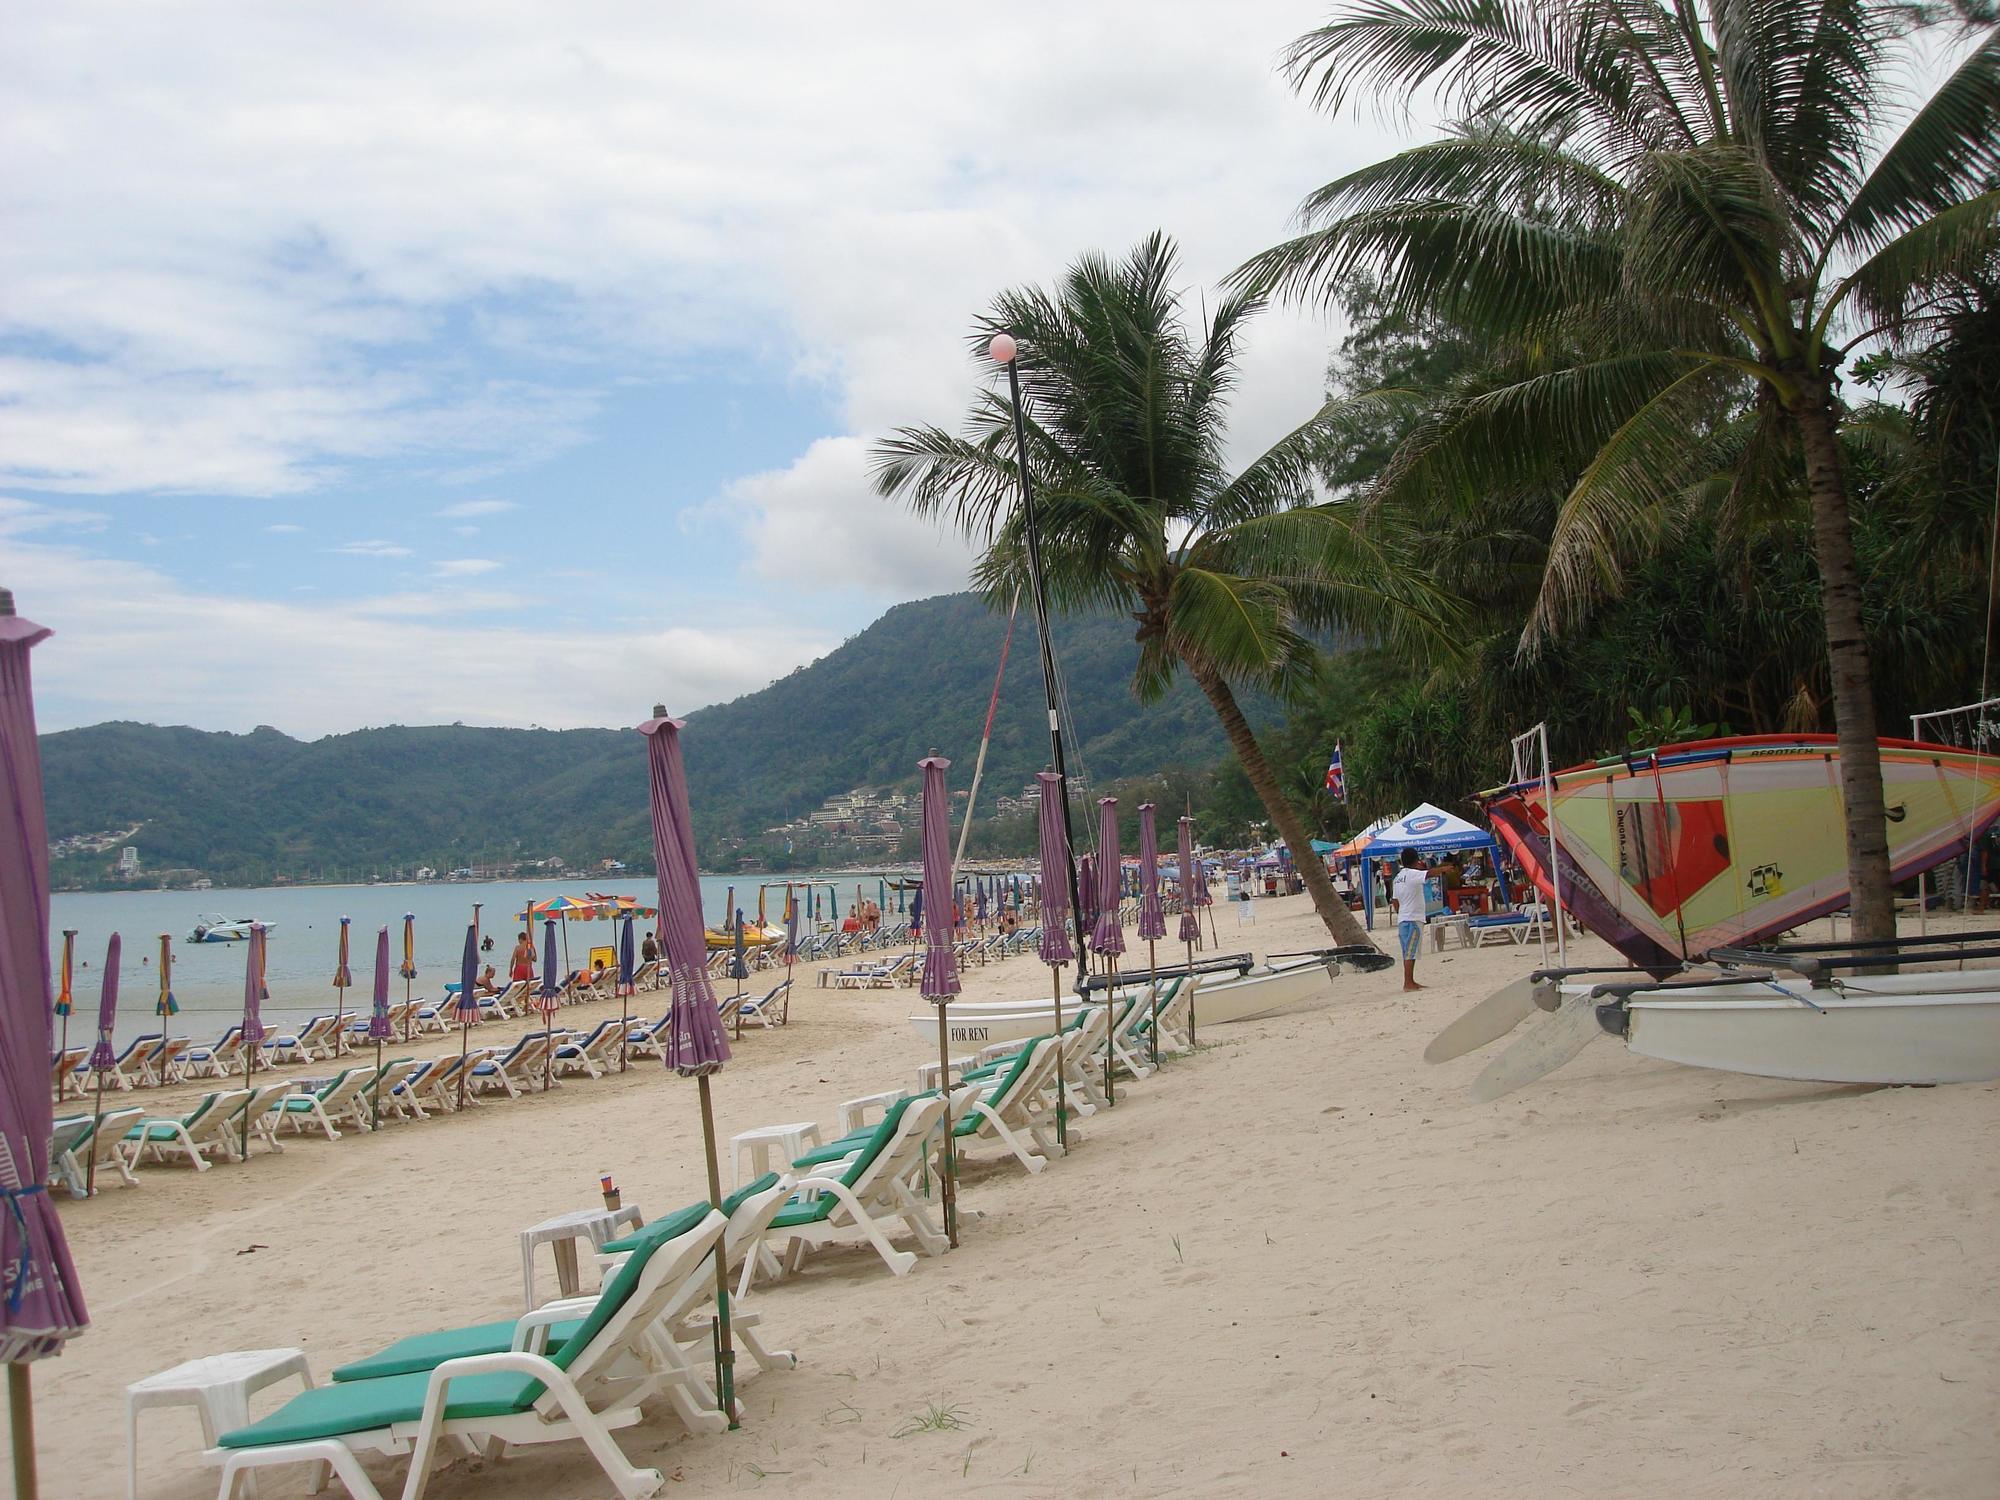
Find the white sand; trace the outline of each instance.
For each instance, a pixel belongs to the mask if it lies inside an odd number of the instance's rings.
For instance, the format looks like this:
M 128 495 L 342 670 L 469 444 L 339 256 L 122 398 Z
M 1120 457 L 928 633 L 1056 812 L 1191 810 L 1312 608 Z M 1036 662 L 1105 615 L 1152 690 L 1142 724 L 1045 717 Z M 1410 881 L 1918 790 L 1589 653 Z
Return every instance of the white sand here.
M 1538 961 L 1532 947 L 1426 957 L 1424 994 L 1404 998 L 1394 973 L 1341 978 L 1336 997 L 1279 1017 L 1211 1030 L 1204 1051 L 1121 1093 L 1117 1111 L 1079 1125 L 1072 1156 L 1033 1179 L 988 1149 L 966 1173 L 963 1247 L 896 1280 L 866 1248 L 813 1258 L 802 1276 L 758 1292 L 771 1344 L 799 1350 L 803 1367 L 748 1384 L 749 1422 L 735 1435 L 689 1438 L 669 1412 L 620 1436 L 627 1453 L 670 1474 L 665 1493 L 931 1494 L 1990 1495 L 2000 1492 L 2000 1092 L 1992 1085 L 1880 1090 L 1781 1083 L 1646 1062 L 1603 1040 L 1553 1077 L 1491 1106 L 1465 1096 L 1486 1052 L 1430 1069 L 1418 1057 L 1428 1036 L 1472 1001 Z M 627 1076 L 335 1142 L 305 1140 L 244 1167 L 140 1169 L 144 1185 L 61 1206 L 95 1320 L 91 1334 L 34 1373 L 45 1496 L 122 1494 L 123 1384 L 197 1353 L 297 1343 L 320 1374 L 401 1334 L 517 1313 L 519 1227 L 596 1201 L 596 1173 L 608 1169 L 650 1216 L 702 1195 L 695 1088 L 644 1063 Z M 716 1088 L 721 1133 L 810 1116 L 830 1127 L 838 1100 L 904 1082 L 935 1045 L 905 1023 L 913 994 L 819 991 L 804 979 L 786 1032 L 748 1035 Z M 609 1486 L 579 1448 L 554 1446 L 440 1472 L 432 1497 L 602 1496 Z M 142 1496 L 210 1496 L 194 1412 L 178 1408 L 142 1418 Z M 1219 906 L 1225 949 L 1301 947 L 1319 930 L 1302 897 L 1257 903 L 1258 925 L 1238 930 Z M 1047 971 L 1026 957 L 968 975 L 967 999 L 1047 994 Z M 954 1409 L 960 1426 L 896 1436 L 930 1407 Z M 266 1496 L 304 1494 L 303 1471 L 266 1477 Z M 401 1462 L 369 1461 L 387 1493 L 401 1488 Z

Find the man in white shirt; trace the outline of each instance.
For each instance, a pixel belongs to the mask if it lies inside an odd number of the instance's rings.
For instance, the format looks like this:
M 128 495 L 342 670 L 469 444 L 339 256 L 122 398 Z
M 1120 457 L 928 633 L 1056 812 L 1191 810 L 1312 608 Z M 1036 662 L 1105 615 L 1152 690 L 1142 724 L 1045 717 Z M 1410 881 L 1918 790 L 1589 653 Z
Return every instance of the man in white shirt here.
M 1401 867 L 1392 885 L 1404 975 L 1403 989 L 1407 992 L 1423 989 L 1414 979 L 1414 965 L 1420 949 L 1422 933 L 1426 919 L 1426 875 L 1417 851 L 1405 848 L 1400 857 Z

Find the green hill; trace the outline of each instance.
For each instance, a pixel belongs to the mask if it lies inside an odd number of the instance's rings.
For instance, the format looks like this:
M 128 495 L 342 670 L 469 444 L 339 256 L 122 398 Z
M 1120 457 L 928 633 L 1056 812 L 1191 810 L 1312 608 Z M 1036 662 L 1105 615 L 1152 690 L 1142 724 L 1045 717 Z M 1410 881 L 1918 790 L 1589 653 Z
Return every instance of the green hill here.
M 628 729 L 520 730 L 454 726 L 386 727 L 299 742 L 269 727 L 241 735 L 115 721 L 42 738 L 51 839 L 143 825 L 133 840 L 146 868 L 191 867 L 222 884 L 338 872 L 350 876 L 430 865 L 439 869 L 559 855 L 571 863 L 610 857 L 650 867 L 650 832 L 642 740 Z M 782 843 L 767 849 L 761 833 L 854 786 L 913 786 L 916 760 L 933 749 L 953 759 L 952 786 L 968 785 L 1006 620 L 961 593 L 898 606 L 827 656 L 748 696 L 690 713 L 683 741 L 703 862 L 718 866 L 759 852 L 782 858 Z M 1128 620 L 1112 614 L 1058 621 L 1054 632 L 1073 720 L 1072 765 L 1097 781 L 1214 761 L 1226 748 L 1208 706 L 1186 681 L 1158 705 L 1136 705 L 1128 688 L 1136 653 Z M 1045 766 L 1048 752 L 1036 632 L 1025 616 L 1017 625 L 980 800 L 985 808 Z M 58 879 L 87 880 L 103 869 L 108 855 L 59 859 Z

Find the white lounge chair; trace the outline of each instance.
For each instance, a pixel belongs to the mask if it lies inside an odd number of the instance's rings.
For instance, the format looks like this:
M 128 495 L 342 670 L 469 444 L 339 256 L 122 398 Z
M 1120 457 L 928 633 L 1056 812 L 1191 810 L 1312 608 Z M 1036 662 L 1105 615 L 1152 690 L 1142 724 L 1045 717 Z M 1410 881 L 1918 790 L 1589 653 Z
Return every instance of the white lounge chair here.
M 788 977 L 757 998 L 744 997 L 729 1008 L 739 1032 L 746 1021 L 753 1022 L 768 1030 L 788 1023 L 789 992 L 792 986 L 792 979 Z
M 701 1267 L 727 1226 L 723 1215 L 710 1210 L 695 1229 L 633 1253 L 610 1280 L 580 1327 L 558 1347 L 539 1353 L 524 1349 L 449 1359 L 428 1370 L 331 1384 L 304 1392 L 256 1424 L 222 1434 L 203 1459 L 222 1468 L 221 1495 L 231 1495 L 237 1476 L 260 1467 L 328 1464 L 357 1500 L 381 1500 L 380 1491 L 358 1461 L 358 1452 L 411 1453 L 403 1500 L 422 1500 L 442 1440 L 462 1450 L 501 1453 L 505 1446 L 580 1441 L 606 1474 L 620 1500 L 648 1500 L 666 1483 L 659 1470 L 633 1467 L 611 1434 L 642 1419 L 641 1405 L 681 1379 L 649 1358 L 653 1326 Z
M 338 1140 L 341 1133 L 334 1121 L 342 1118 L 364 1130 L 370 1128 L 366 1115 L 355 1114 L 355 1107 L 363 1089 L 377 1071 L 371 1066 L 355 1066 L 345 1069 L 315 1091 L 290 1094 L 280 1101 L 281 1118 L 290 1125 L 295 1134 L 302 1133 L 310 1126 L 322 1129 L 329 1140 Z
M 785 1249 L 785 1269 L 796 1272 L 807 1250 L 859 1234 L 877 1251 L 894 1275 L 905 1275 L 915 1264 L 916 1254 L 894 1249 L 887 1230 L 900 1219 L 926 1254 L 940 1254 L 947 1244 L 943 1232 L 930 1219 L 916 1190 L 917 1180 L 929 1172 L 941 1138 L 938 1129 L 946 1104 L 941 1095 L 925 1094 L 894 1103 L 869 1139 L 850 1155 L 834 1161 L 815 1161 L 825 1153 L 812 1153 L 800 1159 L 801 1171 L 794 1194 L 772 1220 L 769 1237 Z
M 125 1134 L 142 1116 L 144 1111 L 134 1106 L 105 1111 L 100 1122 L 93 1114 L 56 1119 L 51 1146 L 51 1184 L 60 1182 L 74 1198 L 86 1198 L 93 1160 L 101 1177 L 103 1170 L 115 1171 L 125 1186 L 139 1185 L 122 1148 Z
M 210 1153 L 219 1154 L 224 1160 L 236 1160 L 241 1135 L 231 1135 L 239 1107 L 251 1096 L 248 1089 L 227 1089 L 208 1093 L 190 1113 L 177 1117 L 144 1117 L 126 1131 L 124 1141 L 129 1164 L 136 1167 L 145 1158 L 164 1162 L 172 1152 L 184 1153 L 197 1171 L 208 1171 Z

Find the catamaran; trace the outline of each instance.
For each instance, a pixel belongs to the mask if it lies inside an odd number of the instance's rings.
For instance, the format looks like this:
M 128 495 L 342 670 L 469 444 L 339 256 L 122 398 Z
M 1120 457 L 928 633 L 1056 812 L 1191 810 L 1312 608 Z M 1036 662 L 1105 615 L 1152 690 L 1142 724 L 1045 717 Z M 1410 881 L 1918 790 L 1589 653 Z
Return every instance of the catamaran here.
M 223 943 L 248 940 L 253 925 L 262 925 L 268 933 L 278 924 L 249 917 L 232 919 L 218 916 L 204 916 L 198 919 L 187 940 L 193 943 Z

